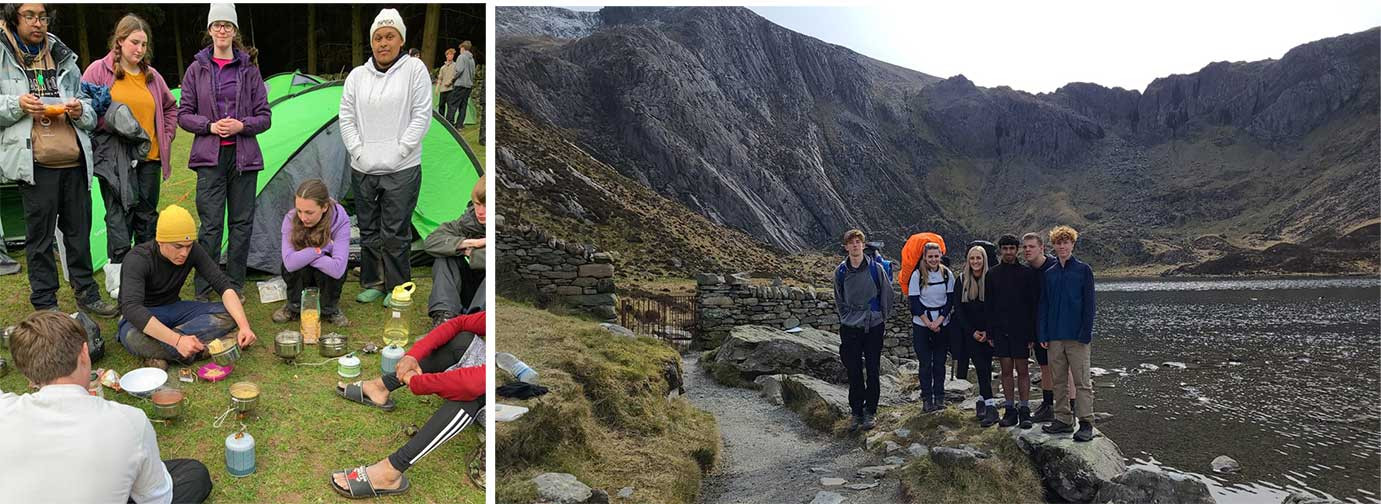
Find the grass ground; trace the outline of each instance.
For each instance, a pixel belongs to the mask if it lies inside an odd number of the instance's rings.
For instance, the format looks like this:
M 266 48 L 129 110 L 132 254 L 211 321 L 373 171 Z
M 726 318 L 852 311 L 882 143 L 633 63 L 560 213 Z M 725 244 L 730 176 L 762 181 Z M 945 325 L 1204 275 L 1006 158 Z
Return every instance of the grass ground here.
M 315 367 L 284 364 L 272 354 L 272 337 L 281 330 L 297 329 L 297 323 L 275 325 L 269 317 L 282 303 L 261 304 L 255 287 L 247 287 L 247 317 L 260 342 L 245 350 L 244 356 L 229 379 L 219 382 L 179 383 L 190 399 L 186 413 L 173 424 L 155 422 L 162 458 L 196 458 L 208 466 L 215 486 L 210 500 L 214 502 L 303 503 L 346 501 L 327 487 L 328 471 L 376 462 L 409 440 L 403 429 L 410 425 L 422 426 L 443 400 L 436 397 L 416 397 L 403 390 L 393 396 L 399 408 L 389 413 L 347 402 L 335 396 L 336 368 L 333 363 Z M 407 495 L 390 498 L 389 502 L 480 503 L 485 501 L 484 491 L 471 486 L 465 475 L 468 455 L 484 448 L 483 426 L 470 428 L 437 449 L 407 472 L 413 487 Z M 257 382 L 263 390 L 256 414 L 243 422 L 256 441 L 257 472 L 249 477 L 235 479 L 225 470 L 224 439 L 241 427 L 239 421 L 228 420 L 219 428 L 211 424 L 229 406 L 228 386 L 242 380 Z M 388 313 L 381 304 L 361 305 L 353 301 L 361 286 L 352 280 L 345 285 L 340 307 L 354 324 L 342 330 L 326 325 L 322 332 L 335 331 L 349 336 L 352 350 L 370 341 L 381 343 L 382 328 Z M 181 131 L 173 143 L 173 175 L 161 187 L 160 208 L 177 202 L 195 214 L 195 176 L 185 168 L 191 135 Z M 8 325 L 31 312 L 27 273 L 0 278 L 0 324 Z M 106 345 L 106 356 L 94 365 L 125 373 L 141 365 L 115 341 L 116 321 L 98 319 Z M 424 301 L 431 288 L 430 268 L 413 268 L 418 299 L 407 312 L 415 334 L 430 327 Z M 27 380 L 15 370 L 0 380 L 0 391 L 21 392 L 27 390 Z M 107 389 L 106 398 L 142 409 L 152 418 L 152 406 L 146 401 Z M 378 376 L 380 367 L 378 354 L 362 356 L 363 379 Z M 61 309 L 70 312 L 76 309 L 71 289 L 65 282 L 58 295 Z M 476 127 L 464 129 L 463 136 L 483 162 L 485 148 L 476 143 Z M 324 361 L 310 345 L 299 360 L 307 363 Z M 182 292 L 183 299 L 194 298 L 190 280 Z M 27 263 L 21 251 L 13 251 L 21 263 Z M 103 275 L 97 271 L 96 281 L 103 284 Z M 8 349 L 0 352 L 9 361 Z
M 546 472 L 569 472 L 591 487 L 615 494 L 624 486 L 636 489 L 631 502 L 688 503 L 697 499 L 702 475 L 713 469 L 719 457 L 720 437 L 714 418 L 680 398 L 669 399 L 669 366 L 679 371 L 679 357 L 674 349 L 651 338 L 627 339 L 610 335 L 595 322 L 575 316 L 560 315 L 501 297 L 497 304 L 496 351 L 512 352 L 539 372 L 541 384 L 551 389 L 548 394 L 531 400 L 502 402 L 531 408 L 518 421 L 496 424 L 497 502 L 524 503 L 536 500 L 532 478 Z

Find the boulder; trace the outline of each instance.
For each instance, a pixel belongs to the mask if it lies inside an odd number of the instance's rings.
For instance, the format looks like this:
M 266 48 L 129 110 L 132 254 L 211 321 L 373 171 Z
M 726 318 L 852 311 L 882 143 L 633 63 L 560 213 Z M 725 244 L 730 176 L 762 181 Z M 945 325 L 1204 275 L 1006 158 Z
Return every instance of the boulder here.
M 1211 461 L 1211 466 L 1214 472 L 1221 473 L 1233 473 L 1239 471 L 1241 468 L 1240 464 L 1234 459 L 1225 455 L 1220 455 Z
M 1144 503 L 1151 504 L 1169 504 L 1173 503 L 1198 504 L 1211 504 L 1215 502 L 1206 484 L 1200 481 L 1184 475 L 1138 467 L 1134 467 L 1101 486 L 1096 495 L 1095 501 L 1099 503 L 1122 504 Z
M 772 327 L 754 325 L 735 326 L 716 352 L 713 361 L 718 366 L 729 366 L 738 371 L 744 381 L 754 381 L 758 376 L 770 374 L 806 374 L 831 383 L 842 384 L 847 382 L 847 375 L 839 355 L 840 338 L 837 334 L 810 328 L 792 334 Z M 881 359 L 880 374 L 896 376 L 896 366 L 888 359 Z
M 1315 496 L 1311 494 L 1299 491 L 1292 493 L 1283 500 L 1281 504 L 1342 504 L 1341 501 L 1331 498 Z
M 632 331 L 621 325 L 612 323 L 600 323 L 600 327 L 616 336 L 620 336 L 625 338 L 634 339 L 636 338 L 636 334 Z
M 756 378 L 753 382 L 759 386 L 760 394 L 770 402 L 775 405 L 783 405 L 781 380 L 787 375 L 763 375 Z
M 954 448 L 942 446 L 931 448 L 930 453 L 931 460 L 938 466 L 952 468 L 964 468 L 971 467 L 976 464 L 980 458 L 987 458 L 988 455 L 966 447 Z
M 1123 454 L 1114 442 L 1105 436 L 1099 436 L 1089 442 L 1075 442 L 1070 435 L 1051 436 L 1034 427 L 1033 429 L 1013 429 L 1011 433 L 1020 448 L 1027 454 L 1048 490 L 1071 502 L 1087 502 L 1094 498 L 1101 486 L 1126 471 Z
M 591 488 L 577 480 L 576 476 L 566 473 L 545 473 L 536 477 L 531 481 L 536 485 L 538 497 L 543 500 L 556 504 L 570 504 L 583 503 L 590 499 L 593 493 Z

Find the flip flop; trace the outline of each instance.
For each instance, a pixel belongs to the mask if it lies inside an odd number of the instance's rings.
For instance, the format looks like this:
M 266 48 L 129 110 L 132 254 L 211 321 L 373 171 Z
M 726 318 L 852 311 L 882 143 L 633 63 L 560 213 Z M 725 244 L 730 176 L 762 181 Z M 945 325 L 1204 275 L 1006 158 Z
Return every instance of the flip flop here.
M 387 412 L 393 411 L 396 405 L 391 398 L 381 405 L 367 398 L 364 394 L 361 381 L 357 381 L 349 384 L 346 384 L 344 388 L 336 386 L 336 393 L 344 399 L 380 409 Z
M 365 466 L 360 466 L 352 470 L 333 471 L 328 477 L 328 483 L 335 492 L 349 499 L 361 499 L 404 494 L 410 489 L 410 483 L 406 475 L 402 475 L 399 489 L 375 489 L 368 477 Z M 335 483 L 336 474 L 345 474 L 347 483 L 349 488 L 342 488 Z

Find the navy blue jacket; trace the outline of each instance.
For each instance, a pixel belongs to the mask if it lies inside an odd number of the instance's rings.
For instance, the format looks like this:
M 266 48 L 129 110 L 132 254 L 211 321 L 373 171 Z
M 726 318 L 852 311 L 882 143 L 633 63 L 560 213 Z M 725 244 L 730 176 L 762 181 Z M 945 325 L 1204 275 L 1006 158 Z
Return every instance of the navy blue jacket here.
M 1075 340 L 1086 344 L 1091 343 L 1095 310 L 1095 301 L 1093 271 L 1087 264 L 1072 256 L 1064 266 L 1057 260 L 1047 262 L 1041 273 L 1043 279 L 1038 311 L 1037 333 L 1038 341 L 1043 343 L 1058 340 Z

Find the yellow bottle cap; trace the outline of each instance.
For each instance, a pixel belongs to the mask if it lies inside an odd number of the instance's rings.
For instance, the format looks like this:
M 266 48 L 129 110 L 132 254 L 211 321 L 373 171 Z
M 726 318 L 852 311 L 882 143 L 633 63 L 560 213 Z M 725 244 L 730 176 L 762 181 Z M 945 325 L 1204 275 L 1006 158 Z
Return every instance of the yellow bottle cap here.
M 415 284 L 412 282 L 408 282 L 395 286 L 392 293 L 392 298 L 395 302 L 410 303 L 412 294 L 415 289 Z

